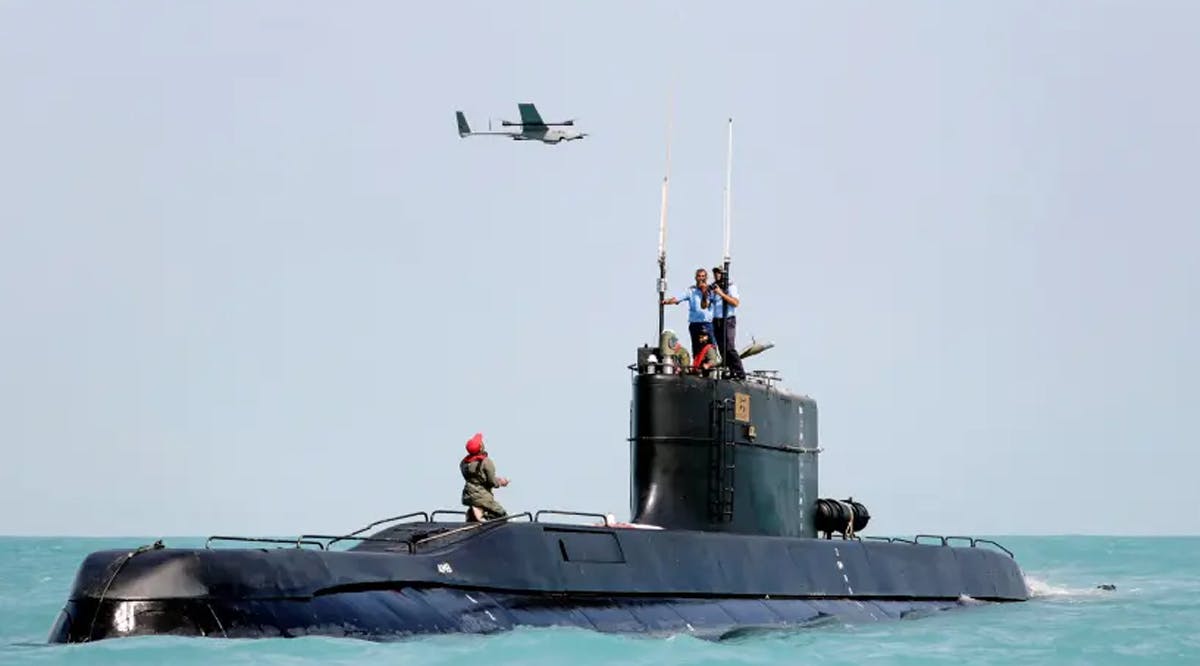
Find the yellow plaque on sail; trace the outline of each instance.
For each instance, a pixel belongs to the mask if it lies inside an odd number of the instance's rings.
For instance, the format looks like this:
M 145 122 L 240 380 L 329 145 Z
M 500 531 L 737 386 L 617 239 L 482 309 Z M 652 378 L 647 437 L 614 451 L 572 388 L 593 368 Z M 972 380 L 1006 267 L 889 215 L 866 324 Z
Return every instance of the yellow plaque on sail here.
M 750 419 L 750 395 L 742 393 L 735 393 L 735 410 L 734 415 L 736 421 L 743 422 L 748 422 Z

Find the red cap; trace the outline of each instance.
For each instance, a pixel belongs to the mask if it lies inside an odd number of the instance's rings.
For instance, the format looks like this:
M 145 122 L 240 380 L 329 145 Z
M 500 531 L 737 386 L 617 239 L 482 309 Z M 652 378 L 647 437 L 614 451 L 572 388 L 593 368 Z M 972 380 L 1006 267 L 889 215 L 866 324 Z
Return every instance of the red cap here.
M 473 437 L 468 440 L 466 444 L 466 451 L 471 455 L 476 455 L 480 453 L 483 447 L 483 435 L 480 433 L 476 433 Z

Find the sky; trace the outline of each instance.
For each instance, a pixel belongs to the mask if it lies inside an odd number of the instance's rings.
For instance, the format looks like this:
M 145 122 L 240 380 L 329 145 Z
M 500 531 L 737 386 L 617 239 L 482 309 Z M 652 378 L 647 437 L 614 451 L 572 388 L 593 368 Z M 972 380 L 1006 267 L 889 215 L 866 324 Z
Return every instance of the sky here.
M 778 345 L 746 366 L 781 371 L 789 388 L 820 403 L 821 497 L 854 495 L 871 509 L 873 534 L 1200 534 L 1199 431 L 1192 410 L 1200 397 L 1200 203 L 1197 198 L 1200 112 L 1194 69 L 1200 58 L 1200 7 L 1189 2 L 591 3 L 56 2 L 3 0 L 0 20 L 0 534 L 79 535 L 286 534 L 351 530 L 386 515 L 458 506 L 463 442 L 480 430 L 508 486 L 497 494 L 510 511 L 551 508 L 628 514 L 630 364 L 657 331 L 656 246 L 668 118 L 672 119 L 668 266 L 672 291 L 720 259 L 726 118 L 734 118 L 732 274 L 742 294 L 737 335 Z M 576 118 L 587 139 L 556 146 L 456 135 L 453 112 L 461 108 L 476 126 L 515 115 L 518 102 L 534 101 L 547 119 Z M 687 312 L 669 308 L 667 325 L 682 330 Z

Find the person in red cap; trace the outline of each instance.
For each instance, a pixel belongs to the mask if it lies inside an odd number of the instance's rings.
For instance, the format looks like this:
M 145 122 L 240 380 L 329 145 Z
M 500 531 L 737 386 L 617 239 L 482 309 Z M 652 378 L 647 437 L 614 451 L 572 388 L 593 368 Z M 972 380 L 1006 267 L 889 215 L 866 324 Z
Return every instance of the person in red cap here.
M 492 492 L 494 488 L 507 486 L 509 481 L 505 478 L 497 476 L 494 464 L 488 456 L 481 432 L 476 434 L 466 442 L 467 455 L 460 462 L 460 470 L 465 481 L 461 500 L 463 505 L 468 507 L 467 514 L 467 522 L 479 522 L 483 520 L 489 520 L 507 515 L 506 511 L 496 500 Z

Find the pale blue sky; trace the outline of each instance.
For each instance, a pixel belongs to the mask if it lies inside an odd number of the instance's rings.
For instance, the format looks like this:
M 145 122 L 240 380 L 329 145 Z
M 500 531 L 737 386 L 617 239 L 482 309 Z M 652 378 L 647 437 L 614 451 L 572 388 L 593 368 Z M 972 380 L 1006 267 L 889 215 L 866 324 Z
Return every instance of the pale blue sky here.
M 1197 163 L 1200 152 L 1200 9 L 1188 2 L 589 3 L 5 2 L 0 5 L 0 534 L 132 534 L 279 533 L 344 530 L 404 510 L 457 506 L 463 441 L 480 429 L 510 485 L 499 497 L 512 510 L 552 507 L 628 514 L 628 364 L 655 330 L 654 258 L 668 85 L 676 91 L 670 254 L 672 290 L 720 256 L 725 117 L 736 118 L 733 273 L 744 295 L 738 331 L 779 345 L 749 367 L 772 367 L 821 404 L 822 496 L 854 494 L 872 509 L 874 533 L 1200 533 L 1196 403 L 1200 396 Z M 546 117 L 577 117 L 590 138 L 558 147 L 456 136 L 452 114 L 459 107 L 477 124 L 514 114 L 516 101 L 536 101 Z M 667 322 L 681 328 L 686 312 L 674 308 Z

